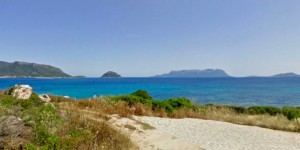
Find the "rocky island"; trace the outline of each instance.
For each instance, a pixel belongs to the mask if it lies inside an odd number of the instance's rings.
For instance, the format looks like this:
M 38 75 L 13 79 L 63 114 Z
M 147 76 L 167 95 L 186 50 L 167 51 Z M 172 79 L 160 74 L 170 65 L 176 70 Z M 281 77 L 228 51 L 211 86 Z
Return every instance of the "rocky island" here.
M 122 76 L 117 73 L 112 71 L 107 71 L 109 72 L 104 73 L 101 78 L 119 78 Z

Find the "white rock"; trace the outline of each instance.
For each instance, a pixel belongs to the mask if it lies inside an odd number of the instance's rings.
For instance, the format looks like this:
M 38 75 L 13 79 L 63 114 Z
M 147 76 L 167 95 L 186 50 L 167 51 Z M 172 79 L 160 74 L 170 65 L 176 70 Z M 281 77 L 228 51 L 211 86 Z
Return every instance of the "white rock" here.
M 51 102 L 51 98 L 46 94 L 40 94 L 39 97 L 41 100 L 47 103 L 50 103 Z
M 69 99 L 71 97 L 67 96 L 62 96 L 65 98 Z
M 28 85 L 15 85 L 14 89 L 12 93 L 12 96 L 18 99 L 29 99 L 32 93 L 33 93 L 32 89 L 33 88 Z

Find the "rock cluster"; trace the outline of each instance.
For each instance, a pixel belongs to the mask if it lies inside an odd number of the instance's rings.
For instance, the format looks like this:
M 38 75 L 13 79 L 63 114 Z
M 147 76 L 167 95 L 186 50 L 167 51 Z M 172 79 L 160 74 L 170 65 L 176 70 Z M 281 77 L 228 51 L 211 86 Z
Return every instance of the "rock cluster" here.
M 28 85 L 15 85 L 13 88 L 13 90 L 11 94 L 14 98 L 21 99 L 29 99 L 32 93 L 33 93 L 32 89 L 33 88 Z
M 10 145 L 22 145 L 22 143 L 26 143 L 27 140 L 28 142 L 28 137 L 30 137 L 31 131 L 25 127 L 24 123 L 22 122 L 20 118 L 18 118 L 15 116 L 2 116 L 4 117 L 0 117 L 0 149 L 4 149 L 4 145 L 6 145 L 9 141 Z M 15 140 L 10 140 L 13 139 Z

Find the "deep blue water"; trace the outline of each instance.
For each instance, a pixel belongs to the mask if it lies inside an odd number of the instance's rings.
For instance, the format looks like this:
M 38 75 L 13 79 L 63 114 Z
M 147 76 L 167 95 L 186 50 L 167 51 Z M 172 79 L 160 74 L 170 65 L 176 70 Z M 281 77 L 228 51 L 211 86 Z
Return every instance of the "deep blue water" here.
M 176 97 L 185 97 L 202 104 L 212 103 L 217 104 L 228 104 L 244 106 L 260 105 L 287 106 L 300 106 L 300 78 L 106 78 L 108 79 L 94 78 L 66 79 L 44 79 L 14 78 L 7 78 L 5 79 L 0 79 L 0 90 L 6 89 L 16 84 L 28 84 L 33 87 L 34 91 L 40 94 L 43 93 L 49 93 L 57 95 L 67 95 L 76 98 L 87 98 L 92 97 L 95 95 L 99 96 L 127 94 L 131 93 L 139 89 L 147 90 L 155 99 L 166 99 Z

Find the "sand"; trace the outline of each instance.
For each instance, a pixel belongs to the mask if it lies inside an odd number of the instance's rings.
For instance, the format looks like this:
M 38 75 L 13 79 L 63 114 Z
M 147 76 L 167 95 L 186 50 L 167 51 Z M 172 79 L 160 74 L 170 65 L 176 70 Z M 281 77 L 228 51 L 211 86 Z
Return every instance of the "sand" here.
M 197 146 L 201 147 L 208 150 L 274 150 L 300 150 L 300 134 L 298 133 L 279 131 L 257 127 L 249 126 L 239 125 L 223 122 L 207 120 L 185 118 L 187 119 L 176 119 L 139 116 L 134 116 L 133 119 L 141 121 L 147 123 L 156 128 L 157 132 L 165 134 L 166 136 L 170 136 L 175 138 L 183 143 L 189 143 L 191 147 L 187 147 L 187 149 L 199 149 Z M 177 146 L 177 142 L 175 142 L 175 145 L 171 145 L 174 147 L 159 147 L 162 149 L 182 149 Z M 157 141 L 149 141 L 154 143 L 161 140 L 158 139 Z M 169 145 L 169 143 L 165 143 L 165 145 Z M 150 139 L 152 137 L 147 137 Z
M 169 134 L 157 129 L 147 129 L 143 128 L 143 125 L 134 119 L 125 118 L 121 118 L 116 115 L 113 115 L 109 121 L 110 123 L 120 130 L 128 134 L 128 135 L 137 147 L 134 149 L 145 150 L 191 150 L 195 149 L 196 150 L 200 150 L 202 149 L 200 145 L 198 144 L 191 144 L 185 140 L 181 139 L 179 139 Z M 130 125 L 130 128 L 128 128 L 128 125 Z

